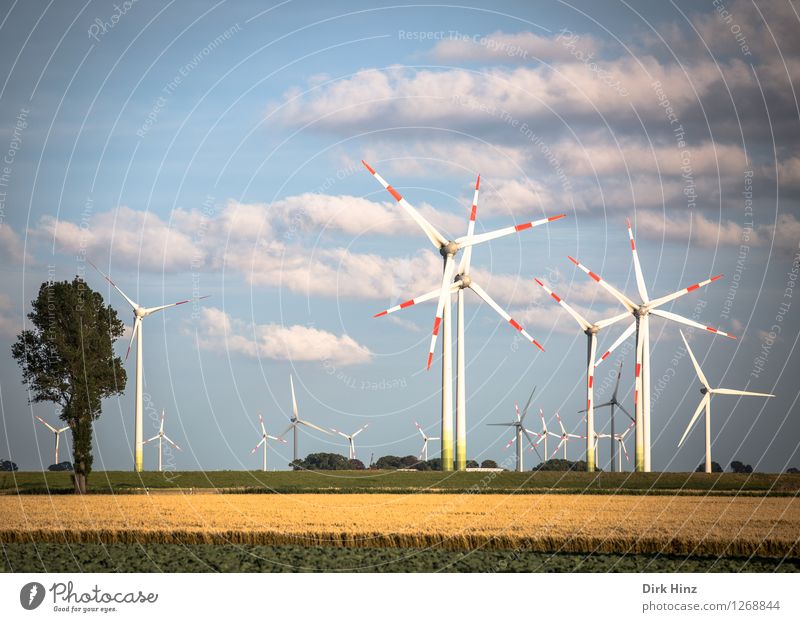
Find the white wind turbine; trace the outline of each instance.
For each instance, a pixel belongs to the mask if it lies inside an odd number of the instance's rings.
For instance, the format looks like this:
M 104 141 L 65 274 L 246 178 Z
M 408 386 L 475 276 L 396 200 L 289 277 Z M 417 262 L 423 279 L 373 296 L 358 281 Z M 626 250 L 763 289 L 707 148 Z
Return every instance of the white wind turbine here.
M 548 449 L 547 440 L 550 433 L 548 430 L 543 412 L 541 408 L 539 410 L 539 414 L 542 424 L 542 432 L 531 432 L 538 436 L 539 440 L 529 448 L 529 451 L 536 451 L 538 456 L 538 450 L 537 448 L 539 443 L 543 443 L 544 457 L 545 462 L 548 458 Z
M 465 380 L 464 289 L 469 288 L 496 311 L 500 316 L 541 350 L 542 346 L 525 331 L 522 326 L 500 307 L 470 276 L 471 253 L 474 245 L 503 237 L 562 218 L 564 214 L 528 222 L 477 235 L 474 231 L 481 176 L 477 176 L 467 234 L 454 240 L 448 240 L 372 168 L 362 160 L 365 167 L 397 201 L 422 229 L 444 260 L 443 277 L 439 288 L 376 314 L 375 318 L 383 316 L 427 300 L 438 299 L 437 307 L 427 361 L 427 369 L 430 369 L 439 331 L 443 330 L 442 345 L 442 469 L 446 471 L 452 470 L 453 461 L 452 438 L 452 399 L 451 322 L 451 294 L 457 293 L 457 374 L 456 469 L 466 470 L 466 397 Z M 456 272 L 455 255 L 463 248 L 464 252 Z
M 293 431 L 293 460 L 298 460 L 298 427 L 301 425 L 314 429 L 328 435 L 332 435 L 333 433 L 308 421 L 299 418 L 297 402 L 293 382 L 293 378 L 290 374 L 290 383 L 292 399 L 292 416 L 290 419 L 290 425 L 279 435 L 282 439 L 289 431 Z
M 682 331 L 681 336 L 688 352 L 698 377 L 703 386 L 700 390 L 703 396 L 696 410 L 678 443 L 678 447 L 680 447 L 703 410 L 705 411 L 705 473 L 712 473 L 711 448 L 710 405 L 712 395 L 754 396 L 771 398 L 776 396 L 769 394 L 721 388 L 711 388 L 696 359 Z
M 158 440 L 158 470 L 160 473 L 163 469 L 162 465 L 163 461 L 163 441 L 165 440 L 177 450 L 181 451 L 183 450 L 164 433 L 165 412 L 162 408 L 162 413 L 160 421 L 159 433 L 143 442 L 143 445 L 153 441 Z
M 423 439 L 423 444 L 422 449 L 418 457 L 426 462 L 428 459 L 428 445 L 429 441 L 437 440 L 441 440 L 440 437 L 428 437 L 418 422 L 414 422 L 421 435 Z
M 59 464 L 59 438 L 61 434 L 69 429 L 69 425 L 61 428 L 56 428 L 50 424 L 40 417 L 36 415 L 36 418 L 54 434 L 55 438 L 55 460 L 54 464 Z
M 537 451 L 536 444 L 530 434 L 540 435 L 538 433 L 528 430 L 524 426 L 524 420 L 536 388 L 535 386 L 522 412 L 520 412 L 515 401 L 516 420 L 509 423 L 491 423 L 486 425 L 495 426 L 513 427 L 515 431 L 515 436 L 507 443 L 506 449 L 516 442 L 516 471 L 521 473 L 524 469 L 523 464 L 523 453 L 522 440 L 523 434 L 530 444 L 531 448 Z
M 333 428 L 330 430 L 334 433 L 339 435 L 343 437 L 348 440 L 349 454 L 349 459 L 352 460 L 356 459 L 356 451 L 354 441 L 355 437 L 369 427 L 369 423 L 353 433 L 349 435 L 343 432 Z
M 587 337 L 586 392 L 586 437 L 587 441 L 586 454 L 587 471 L 591 472 L 595 470 L 596 451 L 592 451 L 592 439 L 594 435 L 594 411 L 595 407 L 593 397 L 594 372 L 597 344 L 597 334 L 600 330 L 628 317 L 630 312 L 625 312 L 610 318 L 591 323 L 575 310 L 537 278 L 533 279 L 563 308 L 573 317 Z
M 636 303 L 577 260 L 570 256 L 572 262 L 622 303 L 634 317 L 634 321 L 596 363 L 597 366 L 606 357 L 636 330 L 635 388 L 634 392 L 636 449 L 635 454 L 635 467 L 637 471 L 649 472 L 651 468 L 650 438 L 651 434 L 650 417 L 650 353 L 649 320 L 651 314 L 669 320 L 735 339 L 734 336 L 709 326 L 704 325 L 674 313 L 658 308 L 704 286 L 722 277 L 718 275 L 665 296 L 651 300 L 648 295 L 629 219 L 627 225 L 634 265 L 637 287 L 641 302 Z
M 625 445 L 625 438 L 633 428 L 635 424 L 634 422 L 631 422 L 627 428 L 620 434 L 613 435 L 612 437 L 615 442 L 619 443 L 622 452 L 618 454 L 618 471 L 621 472 L 623 471 L 622 464 L 622 453 L 623 451 L 627 462 L 630 463 L 630 459 Z M 613 471 L 613 464 L 612 466 L 612 473 Z
M 606 407 L 610 407 L 610 435 L 604 436 L 612 439 L 610 448 L 611 450 L 611 471 L 613 472 L 615 468 L 616 449 L 615 440 L 617 436 L 615 433 L 615 409 L 620 408 L 632 422 L 636 421 L 618 400 L 618 393 L 620 382 L 623 362 L 621 361 L 619 366 L 615 388 L 610 400 L 601 404 L 594 405 L 594 408 L 598 410 Z M 587 412 L 583 410 L 578 414 Z
M 550 459 L 554 458 L 563 445 L 564 451 L 564 459 L 567 460 L 567 445 L 570 440 L 574 438 L 579 439 L 583 437 L 572 433 L 568 433 L 564 427 L 560 415 L 556 413 L 557 420 L 561 429 L 561 435 L 553 432 L 547 432 L 552 436 L 559 439 L 559 442 Z
M 261 414 L 259 414 L 259 419 L 261 430 L 261 438 L 258 444 L 251 450 L 251 454 L 255 453 L 258 449 L 258 448 L 263 446 L 263 464 L 262 469 L 265 473 L 267 470 L 267 458 L 268 440 L 275 440 L 283 443 L 287 443 L 286 439 L 270 435 L 266 431 L 263 418 Z
M 143 365 L 142 332 L 143 319 L 154 313 L 175 306 L 181 305 L 189 302 L 193 299 L 184 300 L 169 304 L 148 308 L 140 306 L 129 297 L 112 281 L 110 277 L 101 271 L 91 262 L 89 262 L 123 297 L 133 309 L 134 317 L 134 323 L 130 342 L 126 354 L 125 360 L 127 361 L 134 339 L 136 339 L 135 402 L 135 429 L 134 452 L 134 470 L 140 472 L 143 468 L 142 434 L 143 416 Z M 200 300 L 209 296 L 202 296 L 193 300 Z

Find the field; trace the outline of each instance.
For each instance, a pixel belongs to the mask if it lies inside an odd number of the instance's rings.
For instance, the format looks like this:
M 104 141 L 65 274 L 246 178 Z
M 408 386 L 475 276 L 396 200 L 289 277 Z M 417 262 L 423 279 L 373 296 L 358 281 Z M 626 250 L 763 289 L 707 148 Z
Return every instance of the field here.
M 523 552 L 657 554 L 686 556 L 771 557 L 800 557 L 800 499 L 789 497 L 714 497 L 602 495 L 396 495 L 310 494 L 299 495 L 197 494 L 90 496 L 85 497 L 24 495 L 0 497 L 0 513 L 4 518 L 0 543 L 46 543 L 284 545 L 383 548 L 431 548 L 453 550 L 510 550 Z
M 461 492 L 478 493 L 529 494 L 552 492 L 608 494 L 623 491 L 629 494 L 776 495 L 800 495 L 800 474 L 756 474 L 654 473 L 504 472 L 500 473 L 474 472 L 449 473 L 435 472 L 359 471 L 313 472 L 252 472 L 240 471 L 139 473 L 127 472 L 94 472 L 89 479 L 90 492 L 114 494 L 164 490 L 212 489 L 223 492 L 274 493 L 457 493 Z M 43 472 L 0 473 L 0 493 L 71 493 L 70 473 Z

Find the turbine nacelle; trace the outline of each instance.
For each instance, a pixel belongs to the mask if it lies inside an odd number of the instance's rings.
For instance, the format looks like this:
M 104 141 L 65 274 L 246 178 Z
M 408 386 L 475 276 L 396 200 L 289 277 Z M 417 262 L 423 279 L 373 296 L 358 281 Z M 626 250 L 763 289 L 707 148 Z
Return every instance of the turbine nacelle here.
M 444 257 L 453 256 L 462 248 L 457 242 L 453 241 L 448 241 L 447 243 L 441 246 L 439 250 L 440 254 Z
M 471 277 L 467 274 L 460 274 L 455 277 L 455 282 L 460 285 L 462 289 L 471 287 L 472 281 Z

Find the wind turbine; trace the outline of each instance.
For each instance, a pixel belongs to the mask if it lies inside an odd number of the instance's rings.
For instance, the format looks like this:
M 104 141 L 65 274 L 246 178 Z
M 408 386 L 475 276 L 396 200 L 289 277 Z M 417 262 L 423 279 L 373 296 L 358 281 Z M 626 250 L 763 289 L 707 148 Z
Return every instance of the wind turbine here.
M 614 435 L 612 437 L 615 442 L 618 442 L 625 456 L 627 462 L 630 463 L 630 459 L 625 445 L 625 438 L 634 426 L 636 424 L 632 421 L 627 428 L 620 434 Z M 619 453 L 618 464 L 618 471 L 622 473 L 622 453 Z M 612 466 L 612 472 L 613 470 L 613 464 Z
M 165 440 L 177 450 L 182 452 L 182 449 L 167 436 L 164 431 L 165 412 L 162 408 L 162 413 L 160 421 L 160 425 L 158 434 L 144 441 L 143 444 L 149 443 L 155 440 L 159 440 L 158 451 L 159 451 L 158 458 L 158 471 L 160 472 L 164 469 L 162 468 L 163 448 L 163 441 Z
M 547 432 L 552 436 L 559 439 L 559 443 L 550 458 L 551 459 L 555 457 L 562 445 L 564 449 L 564 459 L 567 460 L 567 443 L 573 438 L 583 438 L 579 435 L 568 433 L 565 429 L 559 414 L 555 413 L 561 430 L 561 435 L 553 432 Z
M 343 437 L 348 440 L 349 454 L 349 459 L 352 460 L 356 459 L 356 453 L 354 441 L 354 438 L 369 427 L 369 423 L 361 428 L 355 432 L 349 435 L 343 432 L 336 429 L 331 429 L 332 432 L 339 435 Z
M 257 451 L 259 447 L 263 446 L 263 465 L 262 469 L 265 473 L 267 470 L 267 450 L 268 440 L 275 440 L 284 443 L 288 443 L 285 439 L 267 434 L 262 415 L 259 413 L 259 420 L 262 434 L 259 443 L 252 449 L 251 454 Z
M 662 306 L 723 277 L 718 275 L 665 296 L 651 300 L 647 292 L 629 219 L 627 225 L 635 271 L 637 287 L 641 302 L 637 303 L 623 294 L 573 257 L 568 257 L 572 262 L 622 303 L 634 317 L 634 321 L 609 349 L 597 362 L 595 366 L 607 357 L 620 344 L 636 330 L 635 388 L 634 392 L 636 445 L 635 456 L 635 467 L 637 471 L 649 472 L 651 468 L 650 435 L 650 357 L 649 318 L 651 314 L 669 320 L 735 339 L 736 337 L 712 327 L 704 325 L 674 313 L 658 309 Z
M 426 368 L 430 370 L 438 334 L 442 329 L 442 470 L 447 471 L 452 470 L 453 461 L 452 438 L 452 409 L 451 312 L 451 294 L 457 293 L 457 374 L 456 469 L 466 470 L 466 394 L 465 385 L 464 288 L 470 288 L 506 321 L 530 341 L 542 350 L 542 346 L 525 331 L 522 326 L 500 307 L 469 275 L 473 246 L 563 218 L 564 214 L 523 223 L 486 233 L 475 235 L 474 231 L 481 176 L 477 176 L 467 234 L 454 240 L 448 240 L 372 168 L 362 160 L 365 167 L 398 202 L 422 229 L 443 258 L 444 264 L 442 281 L 439 288 L 376 314 L 377 318 L 427 300 L 438 299 Z M 455 256 L 462 248 L 464 251 L 456 273 Z
M 680 447 L 703 410 L 705 410 L 705 473 L 712 473 L 711 451 L 710 403 L 712 395 L 760 396 L 770 398 L 775 396 L 771 394 L 744 391 L 721 388 L 711 388 L 696 359 L 682 331 L 681 336 L 689 354 L 698 377 L 703 386 L 700 391 L 704 395 L 698 406 L 687 427 L 678 443 L 678 447 Z
M 515 435 L 506 446 L 506 449 L 516 441 L 516 471 L 521 472 L 524 470 L 523 465 L 523 454 L 522 439 L 523 435 L 527 438 L 532 448 L 536 449 L 536 444 L 530 435 L 539 433 L 528 431 L 524 426 L 524 420 L 536 388 L 535 386 L 521 414 L 515 401 L 516 420 L 509 423 L 491 423 L 486 425 L 495 426 L 513 427 L 515 431 Z
M 610 435 L 604 435 L 611 438 L 611 471 L 613 472 L 615 468 L 616 448 L 614 439 L 616 439 L 615 432 L 615 408 L 621 409 L 632 422 L 636 421 L 618 400 L 618 393 L 623 362 L 620 361 L 615 388 L 610 400 L 604 403 L 595 405 L 594 408 L 598 409 L 606 407 L 610 407 L 611 410 L 610 419 L 611 428 Z M 585 410 L 581 410 L 578 414 L 588 412 Z
M 120 293 L 133 309 L 134 317 L 134 323 L 130 342 L 126 354 L 125 360 L 127 360 L 135 337 L 136 340 L 135 402 L 135 430 L 134 453 L 134 470 L 140 473 L 143 469 L 142 433 L 143 407 L 143 360 L 142 337 L 142 326 L 144 318 L 162 310 L 190 302 L 192 299 L 184 300 L 169 304 L 148 308 L 140 306 L 129 297 L 112 281 L 110 277 L 101 271 L 90 261 L 88 262 Z M 200 300 L 209 296 L 202 296 L 195 299 Z
M 586 454 L 587 471 L 591 472 L 595 470 L 595 461 L 596 451 L 592 451 L 592 439 L 594 435 L 594 414 L 593 391 L 594 363 L 597 347 L 597 334 L 601 329 L 611 325 L 629 316 L 629 311 L 592 324 L 537 278 L 533 279 L 563 308 L 573 317 L 587 337 L 586 407 L 586 437 L 587 441 Z
M 293 460 L 298 460 L 298 426 L 302 425 L 319 431 L 325 434 L 332 435 L 333 433 L 310 422 L 299 418 L 298 409 L 293 382 L 293 378 L 290 374 L 290 381 L 292 400 L 292 416 L 290 419 L 290 425 L 279 435 L 282 439 L 290 430 L 293 431 Z
M 422 449 L 419 455 L 420 459 L 421 459 L 427 462 L 428 460 L 428 442 L 434 440 L 441 440 L 440 437 L 430 437 L 426 435 L 419 423 L 415 422 L 417 428 L 422 436 L 423 440 L 423 444 Z
M 68 430 L 70 426 L 66 426 L 62 428 L 56 428 L 50 424 L 40 417 L 36 415 L 36 419 L 37 419 L 52 432 L 55 436 L 55 460 L 54 464 L 59 464 L 59 440 L 60 434 Z

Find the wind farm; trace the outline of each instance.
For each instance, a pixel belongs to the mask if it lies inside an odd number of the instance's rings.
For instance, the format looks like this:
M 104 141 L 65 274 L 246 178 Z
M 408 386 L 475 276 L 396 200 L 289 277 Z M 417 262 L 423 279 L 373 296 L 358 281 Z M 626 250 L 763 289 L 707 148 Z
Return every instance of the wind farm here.
M 162 598 L 136 610 L 145 616 L 192 615 L 211 598 L 226 612 L 259 598 L 254 615 L 363 618 L 376 601 L 398 617 L 590 616 L 634 618 L 635 608 L 679 603 L 624 582 L 659 584 L 638 574 L 697 572 L 703 599 L 717 600 L 704 573 L 737 572 L 718 600 L 758 598 L 738 584 L 753 573 L 800 572 L 800 302 L 800 139 L 798 13 L 791 3 L 732 0 L 720 3 L 483 3 L 451 4 L 324 2 L 145 3 L 10 2 L 0 18 L 0 128 L 0 350 L 0 571 L 32 574 L 218 572 L 213 588 L 187 593 L 149 576 Z M 266 590 L 243 573 L 276 572 L 424 572 L 408 590 L 347 590 L 340 578 L 310 577 L 302 589 Z M 513 576 L 501 583 L 495 572 L 631 573 L 618 587 L 576 576 L 571 591 L 543 576 L 532 599 L 516 598 Z M 480 573 L 456 592 L 438 584 L 448 572 Z M 35 603 L 27 578 L 13 589 L 25 611 Z M 479 598 L 476 583 L 499 583 Z

